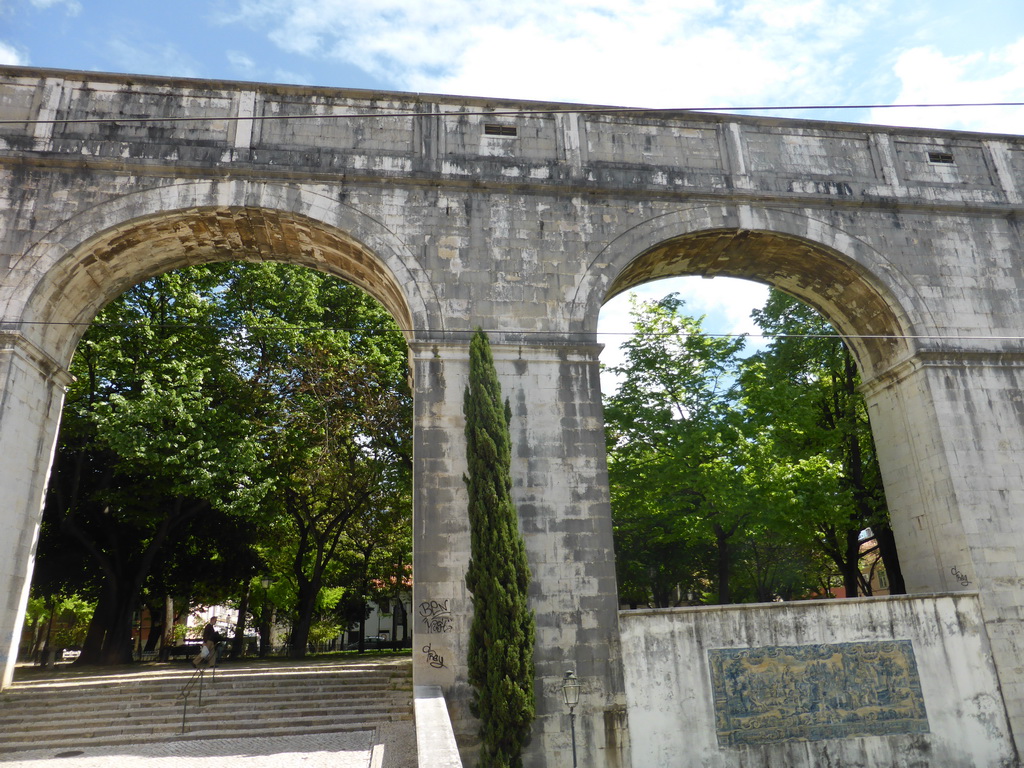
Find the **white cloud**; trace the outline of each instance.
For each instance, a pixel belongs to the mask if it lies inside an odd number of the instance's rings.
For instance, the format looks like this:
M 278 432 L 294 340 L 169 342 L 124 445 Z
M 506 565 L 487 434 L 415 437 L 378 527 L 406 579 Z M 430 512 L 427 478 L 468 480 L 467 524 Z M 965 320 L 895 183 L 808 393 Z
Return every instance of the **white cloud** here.
M 257 71 L 257 64 L 251 57 L 242 52 L 229 50 L 225 54 L 228 61 L 233 70 L 241 74 L 249 77 L 254 76 Z
M 376 78 L 410 90 L 476 95 L 644 106 L 710 106 L 755 101 L 823 99 L 841 94 L 836 71 L 844 64 L 821 68 L 822 59 L 840 60 L 844 46 L 880 17 L 889 0 L 763 0 L 724 4 L 715 0 L 693 0 L 683 3 L 666 0 L 522 0 L 514 4 L 499 0 L 448 0 L 442 3 L 411 3 L 406 0 L 383 0 L 358 4 L 350 0 L 242 0 L 234 21 L 274 25 L 268 37 L 283 50 L 308 56 L 331 57 L 358 66 Z
M 1024 102 L 1024 36 L 1013 43 L 990 51 L 959 55 L 946 55 L 934 46 L 918 47 L 902 52 L 895 62 L 894 71 L 901 83 L 901 90 L 894 104 L 927 104 L 1005 102 Z M 868 120 L 878 123 L 1018 134 L 1024 132 L 1024 108 L 1016 107 L 882 109 L 873 111 Z
M 14 47 L 0 40 L 0 65 L 15 65 L 22 66 L 28 64 L 28 59 L 24 56 Z
M 46 9 L 61 5 L 65 5 L 69 15 L 78 15 L 82 10 L 81 4 L 76 0 L 31 0 L 31 4 L 36 7 L 42 9 Z
M 274 82 L 284 83 L 294 85 L 307 85 L 311 84 L 311 80 L 307 75 L 288 70 L 280 69 L 275 69 L 273 75 Z
M 133 38 L 113 37 L 106 42 L 106 52 L 110 59 L 125 72 L 144 74 L 153 74 L 172 77 L 200 77 L 200 70 L 192 57 L 173 44 L 150 43 Z

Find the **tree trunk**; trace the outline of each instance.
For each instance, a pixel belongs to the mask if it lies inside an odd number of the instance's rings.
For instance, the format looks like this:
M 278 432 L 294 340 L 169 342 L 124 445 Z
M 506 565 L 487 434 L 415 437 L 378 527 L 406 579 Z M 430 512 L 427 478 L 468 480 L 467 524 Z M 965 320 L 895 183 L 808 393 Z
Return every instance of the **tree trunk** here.
M 118 665 L 129 664 L 133 661 L 132 646 L 132 637 L 133 617 L 135 605 L 134 600 L 129 596 L 119 595 L 118 606 L 113 613 L 113 619 L 106 633 L 100 659 L 100 664 Z
M 150 617 L 150 628 L 148 636 L 145 643 L 144 651 L 148 653 L 154 652 L 164 633 L 164 621 L 166 621 L 165 611 L 161 607 L 155 604 L 149 604 L 146 607 Z M 140 638 L 141 636 L 141 623 L 140 625 Z
M 248 613 L 250 594 L 250 583 L 248 579 L 243 583 L 243 588 L 231 651 L 231 658 L 238 659 L 242 657 L 244 653 L 245 635 L 245 629 Z
M 732 597 L 730 584 L 731 572 L 731 554 L 729 544 L 729 536 L 721 526 L 716 523 L 713 527 L 716 539 L 718 590 L 718 602 L 723 605 L 731 603 Z
M 49 614 L 49 619 L 47 623 L 46 635 L 43 644 L 43 651 L 47 652 L 51 650 L 50 646 L 52 634 L 52 630 L 55 618 L 55 608 L 52 596 L 47 599 L 46 604 Z
M 905 580 L 902 573 L 892 529 L 886 525 L 873 528 L 881 557 L 889 583 L 889 591 L 891 595 L 906 594 Z
M 108 574 L 104 579 L 97 605 L 90 622 L 80 655 L 76 663 L 84 665 L 95 664 L 100 664 L 104 645 L 104 639 L 109 627 L 111 626 L 116 605 L 116 584 L 112 583 L 115 578 Z
M 43 624 L 41 615 L 34 618 L 29 625 L 29 632 L 33 639 L 30 651 L 31 658 L 35 661 L 39 660 L 39 655 L 42 649 L 43 637 Z
M 262 609 L 262 616 L 259 629 L 259 658 L 265 658 L 269 654 L 270 648 L 271 620 L 271 615 L 266 599 Z
M 174 644 L 175 617 L 173 597 L 169 594 L 164 597 L 164 617 L 163 632 L 161 646 L 161 660 L 166 661 L 169 659 L 169 650 Z
M 290 654 L 290 658 L 304 658 L 307 654 L 307 646 L 320 585 L 310 580 L 300 578 L 297 599 L 297 619 L 292 632 Z
M 846 532 L 846 549 L 844 561 L 842 565 L 842 575 L 847 598 L 858 598 L 860 582 L 859 561 L 860 531 L 851 529 Z

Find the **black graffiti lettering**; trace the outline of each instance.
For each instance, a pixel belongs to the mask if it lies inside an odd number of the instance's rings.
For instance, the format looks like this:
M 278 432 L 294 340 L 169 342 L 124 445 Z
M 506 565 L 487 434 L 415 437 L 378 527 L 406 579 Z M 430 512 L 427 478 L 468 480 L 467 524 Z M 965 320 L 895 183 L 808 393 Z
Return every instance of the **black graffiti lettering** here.
M 422 647 L 422 652 L 427 656 L 427 660 L 430 667 L 439 669 L 446 668 L 443 657 L 438 652 L 433 650 L 430 644 L 428 644 Z
M 428 633 L 444 633 L 451 632 L 453 628 L 453 617 L 450 612 L 448 600 L 439 601 L 435 600 L 428 600 L 420 603 L 418 610 Z
M 950 572 L 957 580 L 961 586 L 965 587 L 971 584 L 970 580 L 968 579 L 966 575 L 959 571 L 958 566 L 953 566 L 950 568 Z

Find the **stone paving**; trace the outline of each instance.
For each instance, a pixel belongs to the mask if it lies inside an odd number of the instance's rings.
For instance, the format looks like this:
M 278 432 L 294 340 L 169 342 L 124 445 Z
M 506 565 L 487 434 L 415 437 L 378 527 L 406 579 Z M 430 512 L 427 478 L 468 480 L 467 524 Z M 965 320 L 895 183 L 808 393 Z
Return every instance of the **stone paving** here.
M 375 731 L 266 738 L 165 741 L 127 746 L 90 748 L 71 750 L 47 750 L 0 755 L 0 762 L 11 768 L 133 768 L 138 765 L 147 768 L 176 768 L 186 761 L 190 768 L 222 768 L 227 765 L 249 768 L 417 768 L 414 727 L 410 721 L 380 727 Z

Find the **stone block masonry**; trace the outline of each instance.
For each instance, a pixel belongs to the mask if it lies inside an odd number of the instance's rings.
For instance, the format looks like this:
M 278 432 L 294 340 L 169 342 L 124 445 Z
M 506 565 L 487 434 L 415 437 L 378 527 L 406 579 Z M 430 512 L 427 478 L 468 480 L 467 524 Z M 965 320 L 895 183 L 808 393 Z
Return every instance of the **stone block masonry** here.
M 0 655 L 10 678 L 67 368 L 79 338 L 100 308 L 128 287 L 157 273 L 191 264 L 232 259 L 288 261 L 325 271 L 365 289 L 392 312 L 410 344 L 415 393 L 414 570 L 416 605 L 438 616 L 417 626 L 415 682 L 443 688 L 461 748 L 471 758 L 475 726 L 468 712 L 463 658 L 470 604 L 463 580 L 468 554 L 462 404 L 468 337 L 478 325 L 489 331 L 502 385 L 513 406 L 513 488 L 535 578 L 531 599 L 538 616 L 538 719 L 526 763 L 532 768 L 564 764 L 570 746 L 558 682 L 573 667 L 585 688 L 577 714 L 582 766 L 626 768 L 631 757 L 622 669 L 599 380 L 598 312 L 609 296 L 669 275 L 733 276 L 769 282 L 820 309 L 848 338 L 860 366 L 907 584 L 916 593 L 975 590 L 1011 732 L 1024 744 L 1024 630 L 1024 519 L 1017 511 L 1024 494 L 1019 458 L 1023 447 L 1024 262 L 1020 231 L 1024 138 L 693 113 L 623 111 L 603 107 L 0 67 L 0 583 Z

